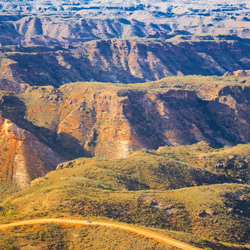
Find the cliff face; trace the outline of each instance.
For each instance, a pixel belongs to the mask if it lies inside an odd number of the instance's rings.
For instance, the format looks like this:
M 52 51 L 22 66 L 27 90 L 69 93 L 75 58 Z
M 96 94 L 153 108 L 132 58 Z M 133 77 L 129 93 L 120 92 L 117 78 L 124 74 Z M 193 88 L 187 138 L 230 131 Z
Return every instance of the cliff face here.
M 131 151 L 139 149 L 156 149 L 163 145 L 175 146 L 192 144 L 204 140 L 214 147 L 228 146 L 250 142 L 250 98 L 250 85 L 246 83 L 231 84 L 229 80 L 212 82 L 212 77 L 208 84 L 202 83 L 201 87 L 195 83 L 188 85 L 182 81 L 185 77 L 167 81 L 135 85 L 117 85 L 101 83 L 78 83 L 65 85 L 57 89 L 51 86 L 43 87 L 30 87 L 22 94 L 12 94 L 2 93 L 0 108 L 2 112 L 1 128 L 2 152 L 2 171 L 1 178 L 6 181 L 12 181 L 23 187 L 36 177 L 41 176 L 53 169 L 60 161 L 85 156 L 94 156 L 113 159 L 127 157 Z M 203 81 L 207 78 L 195 77 L 193 81 Z
M 45 137 L 55 141 L 77 156 L 99 156 L 111 158 L 126 157 L 132 150 L 144 148 L 150 149 L 165 145 L 176 146 L 195 143 L 201 141 L 206 141 L 215 147 L 228 146 L 240 143 L 246 143 L 250 141 L 249 132 L 249 98 L 250 88 L 246 86 L 219 86 L 216 95 L 210 96 L 210 100 L 199 95 L 197 90 L 160 88 L 156 91 L 122 86 L 114 86 L 102 84 L 79 83 L 67 85 L 57 89 L 51 87 L 29 88 L 22 96 L 26 109 L 26 118 L 38 127 L 41 127 L 40 132 Z
M 72 46 L 48 48 L 40 47 L 6 47 L 1 49 L 2 55 L 0 66 L 1 72 L 0 88 L 3 90 L 13 90 L 21 92 L 25 89 L 27 84 L 32 86 L 37 85 L 51 85 L 58 87 L 66 83 L 81 81 L 92 81 L 121 83 L 131 83 L 151 81 L 160 79 L 167 76 L 186 75 L 222 75 L 227 71 L 231 72 L 239 69 L 246 70 L 250 69 L 250 43 L 245 40 L 241 40 L 232 37 L 227 40 L 205 41 L 182 41 L 152 42 L 145 43 L 126 40 L 112 40 L 94 41 L 73 47 Z
M 24 188 L 28 186 L 32 180 L 38 177 L 43 176 L 48 172 L 54 170 L 56 165 L 62 161 L 64 157 L 61 157 L 50 149 L 42 143 L 33 135 L 29 132 L 25 130 L 20 128 L 15 124 L 9 120 L 1 117 L 0 120 L 0 137 L 1 145 L 0 156 L 1 154 L 0 161 L 1 168 L 0 171 L 0 178 L 2 182 L 7 183 L 11 183 L 15 184 L 19 188 Z

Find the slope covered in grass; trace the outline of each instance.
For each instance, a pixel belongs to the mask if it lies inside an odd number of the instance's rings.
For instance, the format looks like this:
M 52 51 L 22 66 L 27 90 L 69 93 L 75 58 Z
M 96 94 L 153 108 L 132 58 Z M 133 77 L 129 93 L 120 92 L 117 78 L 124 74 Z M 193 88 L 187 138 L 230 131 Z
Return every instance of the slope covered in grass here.
M 0 250 L 21 249 L 24 247 L 27 249 L 58 249 L 62 250 L 67 249 L 71 250 L 80 249 L 88 249 L 125 250 L 142 249 L 149 250 L 153 249 L 160 250 L 175 250 L 176 248 L 133 233 L 122 230 L 98 226 L 88 226 L 60 224 L 44 224 L 40 225 L 34 225 L 15 227 L 7 229 L 3 232 L 0 232 Z
M 219 149 L 214 149 L 210 147 L 207 143 L 201 142 L 200 143 L 188 146 L 172 147 L 162 147 L 155 151 L 150 151 L 154 154 L 164 157 L 168 159 L 172 159 L 178 162 L 184 162 L 193 166 L 198 167 L 211 172 L 223 175 L 229 181 L 235 181 L 241 183 L 245 183 L 250 184 L 250 144 L 240 145 L 233 147 L 226 147 Z
M 241 249 L 232 247 L 232 243 L 240 245 L 249 243 L 250 237 L 249 231 L 250 219 L 250 189 L 246 172 L 246 179 L 240 182 L 234 174 L 240 172 L 235 171 L 230 174 L 223 168 L 218 169 L 213 164 L 217 164 L 217 160 L 223 161 L 233 154 L 236 164 L 244 156 L 244 160 L 248 159 L 248 145 L 240 145 L 236 147 L 213 150 L 204 143 L 200 143 L 196 145 L 174 148 L 167 147 L 149 151 L 143 150 L 132 153 L 128 158 L 110 160 L 94 158 L 81 158 L 58 165 L 57 170 L 49 173 L 44 177 L 34 180 L 31 186 L 5 199 L 2 204 L 0 213 L 2 223 L 32 218 L 55 217 L 89 218 L 95 220 L 98 216 L 98 220 L 111 220 L 163 230 L 172 230 L 185 233 L 184 241 L 192 242 L 190 234 L 202 241 L 193 243 L 200 246 L 213 246 L 217 244 L 224 245 L 217 249 Z M 199 160 L 201 155 L 213 160 L 209 166 L 203 166 Z M 248 167 L 241 170 L 247 172 Z M 228 242 L 227 246 L 221 242 Z

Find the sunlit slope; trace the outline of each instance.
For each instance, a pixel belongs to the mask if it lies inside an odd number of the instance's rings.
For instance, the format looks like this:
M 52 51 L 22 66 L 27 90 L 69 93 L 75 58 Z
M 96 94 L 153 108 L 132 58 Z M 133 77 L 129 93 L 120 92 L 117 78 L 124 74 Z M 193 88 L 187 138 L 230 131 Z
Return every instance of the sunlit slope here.
M 174 149 L 166 148 L 165 152 L 171 150 L 172 155 L 164 156 L 158 155 L 160 150 L 163 155 L 163 149 L 149 152 L 142 151 L 133 153 L 129 158 L 117 160 L 85 159 L 79 159 L 59 165 L 57 171 L 51 172 L 44 177 L 33 181 L 31 186 L 6 199 L 2 205 L 2 221 L 5 222 L 31 218 L 63 216 L 70 216 L 84 218 L 98 216 L 104 218 L 132 224 L 139 224 L 144 226 L 181 231 L 192 234 L 198 238 L 207 236 L 210 242 L 222 241 L 241 244 L 249 242 L 249 186 L 245 184 L 239 184 L 238 176 L 228 175 L 226 171 L 218 170 L 207 167 L 191 164 L 195 154 L 210 154 L 212 150 L 202 143 L 196 146 L 190 146 L 187 150 L 190 154 L 190 159 L 185 160 L 185 163 L 180 160 L 182 154 L 187 158 L 187 152 L 178 148 Z M 247 149 L 244 145 L 229 149 L 218 150 L 212 153 L 222 156 L 226 159 L 225 153 L 229 150 L 230 155 L 234 154 L 235 158 L 239 157 Z M 228 181 L 237 183 L 212 184 L 211 179 L 217 183 Z M 248 183 L 247 178 L 243 182 Z

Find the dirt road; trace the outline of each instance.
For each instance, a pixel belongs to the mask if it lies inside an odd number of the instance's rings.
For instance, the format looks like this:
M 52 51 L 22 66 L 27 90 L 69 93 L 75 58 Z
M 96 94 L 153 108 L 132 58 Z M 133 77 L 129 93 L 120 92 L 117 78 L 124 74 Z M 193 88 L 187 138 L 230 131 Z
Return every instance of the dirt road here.
M 186 250 L 202 250 L 199 248 L 193 247 L 189 245 L 170 238 L 160 235 L 156 233 L 141 229 L 130 226 L 120 224 L 101 222 L 94 222 L 88 223 L 83 220 L 60 219 L 59 218 L 49 219 L 47 219 L 43 218 L 45 219 L 40 219 L 30 220 L 15 222 L 8 224 L 4 224 L 0 225 L 0 229 L 3 229 L 9 227 L 27 225 L 46 223 L 58 223 L 77 224 L 81 224 L 90 226 L 95 225 L 111 227 L 133 232 L 156 240 L 159 241 L 164 242 L 170 245 Z

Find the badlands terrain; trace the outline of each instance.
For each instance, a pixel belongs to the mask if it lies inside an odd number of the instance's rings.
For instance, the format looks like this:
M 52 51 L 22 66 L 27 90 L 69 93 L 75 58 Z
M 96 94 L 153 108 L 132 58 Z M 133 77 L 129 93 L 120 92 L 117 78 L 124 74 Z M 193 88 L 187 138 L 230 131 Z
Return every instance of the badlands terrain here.
M 6 26 L 22 41 L 24 37 L 32 43 L 29 38 L 36 36 L 42 40 L 60 43 L 68 43 L 68 39 L 73 43 L 81 41 L 101 39 L 137 37 L 164 37 L 173 32 L 199 34 L 231 34 L 243 37 L 249 37 L 249 30 L 250 26 L 249 11 L 250 6 L 247 0 L 226 1 L 222 0 L 211 1 L 199 0 L 195 1 L 191 0 L 158 0 L 150 1 L 146 0 L 134 1 L 124 1 L 118 0 L 114 1 L 102 0 L 77 0 L 66 1 L 60 0 L 36 1 L 0 1 L 1 12 L 3 21 L 7 21 Z
M 147 250 L 174 249 L 241 250 L 250 249 L 250 27 L 250 1 L 157 0 L 119 1 L 92 0 L 0 1 L 0 235 L 0 249 L 32 250 L 59 249 L 130 249 Z M 188 244 L 181 248 L 168 242 L 169 238 Z

